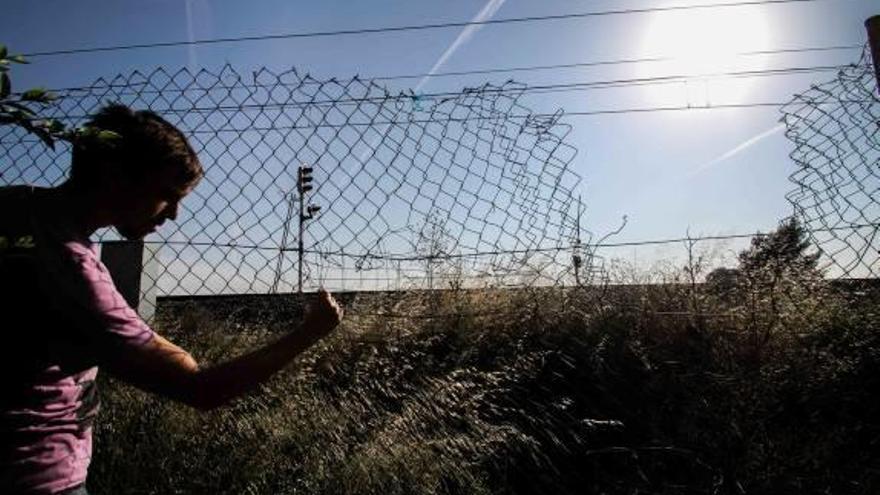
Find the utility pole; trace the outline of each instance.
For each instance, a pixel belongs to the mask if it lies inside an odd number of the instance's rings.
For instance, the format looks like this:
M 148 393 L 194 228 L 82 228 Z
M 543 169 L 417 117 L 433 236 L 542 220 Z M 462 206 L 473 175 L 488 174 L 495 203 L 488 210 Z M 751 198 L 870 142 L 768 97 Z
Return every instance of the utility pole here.
M 865 21 L 865 25 L 867 32 L 872 58 L 875 76 L 878 87 L 878 93 L 880 93 L 880 15 L 876 15 L 869 18 Z

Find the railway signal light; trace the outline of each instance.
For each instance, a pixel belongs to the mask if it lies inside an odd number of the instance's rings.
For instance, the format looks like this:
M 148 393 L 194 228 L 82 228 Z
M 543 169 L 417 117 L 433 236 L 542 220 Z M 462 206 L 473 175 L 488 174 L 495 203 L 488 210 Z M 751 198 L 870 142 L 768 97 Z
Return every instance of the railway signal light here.
M 313 185 L 311 184 L 313 181 L 312 173 L 313 171 L 313 167 L 308 167 L 302 166 L 298 168 L 298 178 L 297 182 L 298 190 L 301 194 L 309 191 L 313 189 Z
M 322 208 L 318 205 L 316 205 L 312 204 L 312 205 L 307 206 L 305 215 L 303 217 L 304 220 L 313 219 L 315 214 Z

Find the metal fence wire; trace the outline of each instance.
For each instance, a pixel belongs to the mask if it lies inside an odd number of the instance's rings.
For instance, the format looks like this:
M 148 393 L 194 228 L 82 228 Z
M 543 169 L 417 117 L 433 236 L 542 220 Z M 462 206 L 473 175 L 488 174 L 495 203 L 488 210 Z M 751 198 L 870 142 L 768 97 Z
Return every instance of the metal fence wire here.
M 798 168 L 789 177 L 796 187 L 787 196 L 801 222 L 811 234 L 811 239 L 824 255 L 823 259 L 830 276 L 875 277 L 880 273 L 880 234 L 880 121 L 880 102 L 877 84 L 872 65 L 870 52 L 866 47 L 859 62 L 841 69 L 834 80 L 815 86 L 793 98 L 782 110 L 787 137 L 795 144 L 791 156 Z
M 153 277 L 159 295 L 206 295 L 283 292 L 300 290 L 299 266 L 305 291 L 321 286 L 347 290 L 558 284 L 590 276 L 589 234 L 578 225 L 581 206 L 574 193 L 581 179 L 569 168 L 577 150 L 564 141 L 571 128 L 559 122 L 563 114 L 536 115 L 518 102 L 527 86 L 512 82 L 500 86 L 486 85 L 431 99 L 405 93 L 393 94 L 376 82 L 359 78 L 320 80 L 294 70 L 278 73 L 263 69 L 245 77 L 228 65 L 218 72 L 159 69 L 99 80 L 87 87 L 64 90 L 46 116 L 76 127 L 108 101 L 154 110 L 185 131 L 206 168 L 206 177 L 182 204 L 179 218 L 146 239 L 152 258 L 144 275 Z M 53 151 L 15 127 L 0 127 L 1 183 L 59 184 L 66 177 L 70 151 L 63 144 Z M 314 189 L 300 194 L 298 190 L 300 167 L 308 167 Z M 119 239 L 113 230 L 98 232 L 99 242 Z

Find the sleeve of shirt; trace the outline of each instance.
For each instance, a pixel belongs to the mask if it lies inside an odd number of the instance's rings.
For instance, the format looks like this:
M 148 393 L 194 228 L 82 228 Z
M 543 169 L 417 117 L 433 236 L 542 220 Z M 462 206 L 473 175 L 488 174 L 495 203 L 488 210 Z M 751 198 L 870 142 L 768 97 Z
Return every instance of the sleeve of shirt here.
M 66 242 L 62 246 L 56 266 L 49 266 L 49 289 L 58 292 L 53 296 L 63 313 L 67 315 L 76 328 L 91 344 L 95 346 L 99 356 L 118 350 L 120 346 L 143 346 L 154 337 L 154 332 L 131 307 L 116 288 L 107 269 L 90 247 L 76 242 Z

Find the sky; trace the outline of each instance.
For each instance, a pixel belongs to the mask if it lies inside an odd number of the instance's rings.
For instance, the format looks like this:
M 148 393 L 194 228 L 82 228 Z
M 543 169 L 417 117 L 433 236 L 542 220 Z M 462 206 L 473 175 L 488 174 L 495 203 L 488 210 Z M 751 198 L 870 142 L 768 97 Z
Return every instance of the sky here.
M 319 78 L 417 74 L 656 57 L 677 57 L 676 61 L 447 77 L 439 76 L 386 82 L 391 89 L 421 92 L 455 91 L 487 82 L 500 84 L 510 78 L 531 85 L 639 78 L 685 73 L 689 75 L 793 67 L 840 65 L 858 61 L 860 49 L 745 57 L 732 54 L 748 51 L 865 44 L 864 19 L 880 12 L 873 0 L 819 0 L 815 1 L 668 12 L 630 13 L 548 21 L 402 32 L 276 40 L 52 56 L 32 56 L 30 65 L 15 68 L 13 83 L 19 88 L 38 86 L 57 88 L 88 84 L 97 78 L 159 67 L 217 70 L 227 63 L 244 75 L 263 66 L 280 71 L 294 66 Z M 563 121 L 573 129 L 566 141 L 579 150 L 571 169 L 583 179 L 577 189 L 587 209 L 582 224 L 598 238 L 617 229 L 626 215 L 626 227 L 612 239 L 620 241 L 768 231 L 792 210 L 784 195 L 791 190 L 792 145 L 785 137 L 777 108 L 711 109 L 716 105 L 787 101 L 796 93 L 833 78 L 833 72 L 741 79 L 694 77 L 685 83 L 534 95 L 523 101 L 534 111 L 551 113 L 560 108 L 569 113 L 610 109 L 673 106 L 695 107 L 686 111 L 567 116 Z M 6 0 L 0 20 L 1 41 L 14 53 L 34 53 L 63 49 L 491 19 L 713 3 L 693 0 L 567 1 L 482 0 L 325 2 L 169 0 L 116 1 L 83 0 L 75 2 Z M 645 256 L 632 250 L 622 256 Z

